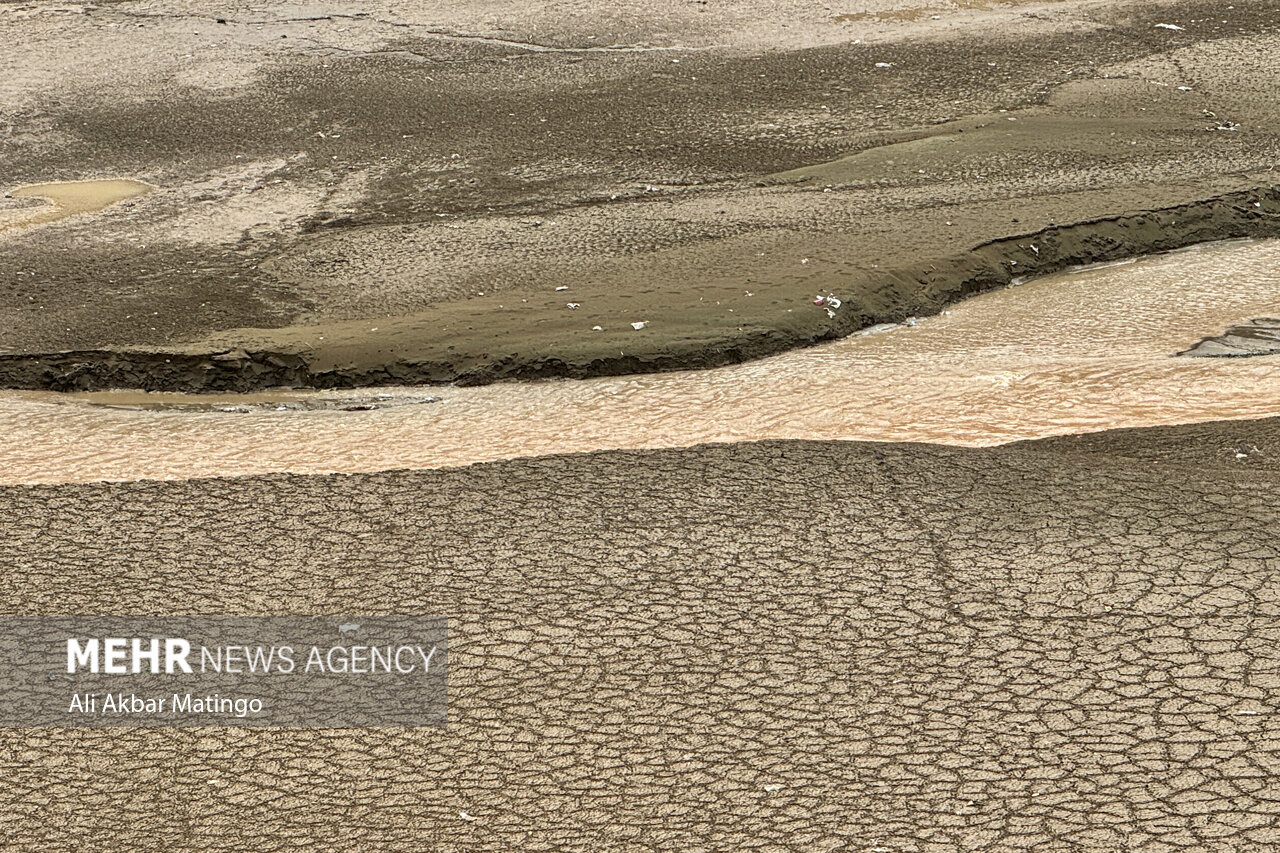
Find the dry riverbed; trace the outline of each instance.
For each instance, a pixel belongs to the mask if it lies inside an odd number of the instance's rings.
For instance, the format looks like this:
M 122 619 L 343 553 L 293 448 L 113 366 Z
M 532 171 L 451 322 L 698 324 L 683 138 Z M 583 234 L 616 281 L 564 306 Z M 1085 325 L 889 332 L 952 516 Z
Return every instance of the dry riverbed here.
M 214 17 L 178 4 L 133 2 L 94 7 L 0 5 L 0 38 L 32 46 L 0 59 L 7 119 L 0 129 L 0 173 L 10 186 L 79 178 L 142 180 L 157 190 L 103 210 L 0 232 L 0 382 L 11 387 L 80 389 L 128 386 L 170 390 L 255 390 L 275 384 L 333 386 L 638 372 L 734 362 L 920 314 L 1018 275 L 1209 240 L 1280 233 L 1274 178 L 1278 120 L 1277 10 L 1272 2 L 925 4 L 736 5 L 638 3 L 608 15 L 587 5 L 552 27 L 539 7 L 518 4 L 482 22 L 466 9 L 233 9 Z M 127 59 L 67 65 L 67 56 L 116 56 L 127 41 Z M 834 318 L 812 300 L 829 292 L 843 300 Z
M 450 617 L 449 724 L 430 729 L 0 728 L 0 837 L 19 850 L 745 851 L 1262 853 L 1276 849 L 1280 643 L 1276 490 L 1280 456 L 1280 356 L 1188 358 L 1263 347 L 1280 316 L 1280 1 L 652 0 L 416 4 L 135 0 L 90 4 L 1 1 L 0 128 L 0 604 L 6 613 L 326 614 L 429 612 Z

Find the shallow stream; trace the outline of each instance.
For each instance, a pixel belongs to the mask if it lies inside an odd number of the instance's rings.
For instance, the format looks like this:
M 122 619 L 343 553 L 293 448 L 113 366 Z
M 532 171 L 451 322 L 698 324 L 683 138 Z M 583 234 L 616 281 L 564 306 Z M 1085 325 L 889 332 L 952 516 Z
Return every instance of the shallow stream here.
M 941 315 L 742 365 L 712 370 L 612 378 L 498 384 L 482 387 L 269 394 L 215 399 L 127 392 L 72 395 L 0 391 L 0 484 L 242 475 L 278 471 L 317 473 L 450 466 L 520 456 L 614 448 L 650 448 L 771 438 L 852 439 L 984 445 L 1071 432 L 1280 415 L 1280 357 L 1217 359 L 1171 357 L 1200 339 L 1255 316 L 1280 316 L 1280 241 L 1229 243 L 1047 277 L 962 302 Z

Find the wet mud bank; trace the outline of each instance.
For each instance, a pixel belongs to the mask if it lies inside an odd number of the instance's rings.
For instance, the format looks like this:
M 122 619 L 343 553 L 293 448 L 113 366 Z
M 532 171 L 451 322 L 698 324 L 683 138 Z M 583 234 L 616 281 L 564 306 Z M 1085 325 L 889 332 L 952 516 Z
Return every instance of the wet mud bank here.
M 495 346 L 492 338 L 441 338 L 414 326 L 412 317 L 380 319 L 383 336 L 358 323 L 369 334 L 344 334 L 333 325 L 257 331 L 255 345 L 173 348 L 93 349 L 52 353 L 0 355 L 0 388 L 83 392 L 119 388 L 188 392 L 250 392 L 276 387 L 331 389 L 379 385 L 480 384 L 509 379 L 581 378 L 713 367 L 738 363 L 848 335 L 873 325 L 930 315 L 963 298 L 1009 284 L 1017 278 L 1054 273 L 1074 266 L 1113 261 L 1225 239 L 1280 237 L 1280 188 L 1271 185 L 1166 207 L 1069 223 L 981 242 L 962 253 L 921 258 L 915 265 L 885 271 L 842 286 L 840 307 L 829 317 L 814 311 L 802 317 L 778 315 L 776 324 L 734 334 L 715 334 L 701 339 L 641 336 L 623 352 L 610 341 L 593 346 L 551 334 Z
M 74 393 L 19 391 L 0 392 L 0 485 L 241 476 L 284 471 L 297 474 L 456 467 L 504 459 L 597 451 L 670 448 L 752 440 L 850 440 L 980 446 L 1073 433 L 1280 416 L 1280 374 L 1273 361 L 1170 357 L 1205 333 L 1272 312 L 1280 300 L 1280 239 L 1222 241 L 1140 258 L 1073 269 L 974 296 L 933 317 L 887 326 L 752 362 L 714 369 L 563 381 L 501 382 L 477 387 L 433 386 L 190 394 L 125 391 Z
M 1207 337 L 1188 349 L 1177 354 L 1181 356 L 1200 357 L 1245 357 L 1274 354 L 1280 350 L 1280 318 L 1270 317 L 1253 318 L 1249 323 L 1229 327 L 1222 335 Z

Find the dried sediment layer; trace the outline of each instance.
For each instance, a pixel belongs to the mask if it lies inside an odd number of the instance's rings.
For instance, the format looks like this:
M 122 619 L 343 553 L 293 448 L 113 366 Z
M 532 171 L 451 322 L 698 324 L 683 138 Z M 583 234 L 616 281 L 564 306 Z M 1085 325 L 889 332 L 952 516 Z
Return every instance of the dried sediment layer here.
M 479 16 L 467 7 L 227 10 L 221 24 L 188 2 L 127 1 L 66 11 L 0 5 L 0 38 L 32 48 L 0 57 L 0 170 L 7 184 L 128 176 L 157 187 L 148 195 L 90 214 L 6 231 L 0 238 L 0 348 L 5 383 L 27 387 L 255 388 L 265 384 L 333 385 L 643 371 L 735 361 L 842 334 L 875 318 L 894 319 L 1007 279 L 1010 272 L 1054 268 L 1007 241 L 1010 234 L 1049 239 L 1056 224 L 1095 220 L 1095 236 L 1124 246 L 1088 245 L 1089 233 L 1075 230 L 1055 262 L 1084 261 L 1229 236 L 1273 233 L 1241 212 L 1208 209 L 1201 228 L 1130 216 L 1272 185 L 1279 149 L 1280 21 L 1273 1 L 1206 0 L 1002 3 L 985 10 L 913 0 L 840 9 L 793 2 L 780 28 L 776 3 L 735 3 L 733 14 L 698 4 L 629 0 L 622 8 L 510 3 Z M 830 291 L 848 306 L 832 320 L 812 300 Z M 1112 218 L 1169 234 L 1106 233 Z M 895 12 L 877 24 L 864 11 Z
M 1258 853 L 1275 849 L 1273 774 L 1280 695 L 1280 597 L 1274 570 L 1280 539 L 1276 494 L 1280 423 L 1265 421 L 1106 434 L 985 450 L 830 442 L 783 442 L 556 457 L 442 471 L 0 489 L 0 604 L 9 612 L 315 613 L 444 612 L 450 616 L 450 724 L 441 730 L 45 729 L 0 731 L 0 765 L 6 791 L 0 831 L 14 849 L 373 850 L 809 851 L 875 847 L 909 851 L 1117 850 Z
M 380 319 L 376 335 L 369 332 L 369 321 L 250 331 L 228 336 L 230 342 L 252 335 L 258 342 L 247 346 L 198 348 L 95 350 L 59 353 L 0 355 L 0 387 L 57 390 L 95 390 L 117 387 L 169 391 L 253 391 L 277 386 L 336 388 L 386 384 L 481 383 L 507 379 L 598 376 L 705 367 L 734 363 L 849 334 L 872 325 L 935 312 L 956 300 L 1007 284 L 1016 277 L 1050 273 L 1076 265 L 1104 262 L 1228 238 L 1280 236 L 1280 190 L 1272 186 L 1157 209 L 1054 226 L 1034 232 L 991 239 L 957 255 L 921 258 L 912 266 L 877 273 L 874 279 L 844 284 L 842 306 L 828 319 L 812 311 L 800 322 L 779 314 L 777 323 L 754 334 L 717 335 L 673 341 L 662 335 L 637 335 L 618 356 L 589 345 L 573 350 L 561 339 L 503 341 L 500 328 L 492 337 L 472 333 L 467 348 L 458 339 L 425 331 L 413 316 Z

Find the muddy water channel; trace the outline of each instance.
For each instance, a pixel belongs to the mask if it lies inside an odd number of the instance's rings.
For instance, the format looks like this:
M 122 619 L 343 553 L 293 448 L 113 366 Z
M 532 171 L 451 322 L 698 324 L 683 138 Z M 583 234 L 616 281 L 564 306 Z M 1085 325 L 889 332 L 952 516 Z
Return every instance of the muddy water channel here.
M 770 438 L 854 439 L 984 445 L 1040 436 L 1112 428 L 1280 415 L 1280 355 L 1242 359 L 1174 358 L 1172 354 L 1249 317 L 1280 315 L 1280 241 L 1224 244 L 1048 277 L 973 298 L 938 316 L 751 363 L 714 370 L 592 380 L 502 384 L 475 388 L 401 389 L 202 398 L 120 392 L 65 396 L 31 392 L 0 392 L 0 483 L 26 483 L 240 475 L 276 471 L 319 473 L 459 465 L 508 457 L 612 448 L 650 448 Z

